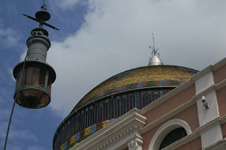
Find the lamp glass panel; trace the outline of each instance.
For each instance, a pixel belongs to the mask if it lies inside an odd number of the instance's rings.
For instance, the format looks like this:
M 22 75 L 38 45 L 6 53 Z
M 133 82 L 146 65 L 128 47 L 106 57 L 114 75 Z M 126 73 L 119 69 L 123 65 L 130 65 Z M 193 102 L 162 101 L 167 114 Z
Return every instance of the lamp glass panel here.
M 27 67 L 25 67 L 23 73 L 22 79 L 21 86 L 26 85 L 27 71 Z M 21 70 L 22 70 L 22 68 L 20 68 Z M 21 72 L 22 72 L 22 71 L 21 71 Z
M 32 80 L 33 68 L 34 67 L 29 67 L 27 68 L 26 69 L 26 74 L 25 85 L 32 85 L 33 84 Z
M 20 70 L 19 70 L 16 75 L 16 91 L 19 87 L 19 82 L 20 74 Z
M 50 94 L 51 94 L 51 90 L 52 80 L 50 76 L 48 78 L 47 88 L 46 89 L 49 93 Z
M 35 67 L 33 68 L 32 81 L 33 85 L 38 87 L 39 83 L 39 82 L 40 68 Z
M 46 69 L 44 68 L 40 68 L 39 82 L 39 87 L 45 87 L 45 81 L 46 73 Z

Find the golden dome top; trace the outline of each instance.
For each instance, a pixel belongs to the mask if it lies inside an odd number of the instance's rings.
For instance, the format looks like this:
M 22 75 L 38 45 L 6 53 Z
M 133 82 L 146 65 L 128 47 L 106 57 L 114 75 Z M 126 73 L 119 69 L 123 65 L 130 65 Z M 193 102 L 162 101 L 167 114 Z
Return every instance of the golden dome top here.
M 111 95 L 111 94 L 124 91 L 127 91 L 131 89 L 137 89 L 147 87 L 174 87 L 178 86 L 184 82 L 188 81 L 192 75 L 198 72 L 197 70 L 192 69 L 184 67 L 175 66 L 167 65 L 158 65 L 156 66 L 149 66 L 141 67 L 122 72 L 116 75 L 115 75 L 99 84 L 82 98 L 75 107 L 72 112 L 78 108 L 82 106 L 103 96 Z

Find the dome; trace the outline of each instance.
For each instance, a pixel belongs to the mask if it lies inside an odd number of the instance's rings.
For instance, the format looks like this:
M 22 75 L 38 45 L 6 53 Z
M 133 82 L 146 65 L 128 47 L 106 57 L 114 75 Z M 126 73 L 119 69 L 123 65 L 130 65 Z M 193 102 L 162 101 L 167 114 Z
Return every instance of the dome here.
M 141 67 L 125 71 L 121 73 L 117 74 L 106 80 L 97 86 L 84 96 L 78 103 L 74 108 L 72 112 L 89 103 L 101 98 L 102 97 L 110 95 L 115 94 L 118 92 L 128 91 L 132 89 L 137 89 L 147 87 L 175 87 L 190 79 L 191 76 L 197 72 L 196 70 L 184 67 L 168 65 L 157 65 L 155 66 L 149 66 Z
M 95 132 L 99 130 L 119 117 L 134 108 L 141 109 L 147 105 L 153 102 L 162 96 L 178 86 L 189 80 L 193 74 L 199 72 L 196 70 L 184 67 L 169 65 L 153 65 L 149 66 L 141 67 L 125 71 L 121 73 L 115 75 L 104 81 L 98 85 L 85 95 L 75 106 L 71 112 L 61 123 L 58 127 L 54 136 L 53 143 L 53 150 L 61 149 L 64 147 L 68 148 L 78 143 L 86 138 Z

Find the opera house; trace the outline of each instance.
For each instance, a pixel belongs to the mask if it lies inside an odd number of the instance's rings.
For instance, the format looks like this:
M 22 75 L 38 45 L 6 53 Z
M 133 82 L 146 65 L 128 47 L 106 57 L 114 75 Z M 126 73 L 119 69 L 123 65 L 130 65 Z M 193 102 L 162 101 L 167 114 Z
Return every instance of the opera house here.
M 203 70 L 199 71 L 194 69 L 180 66 L 170 65 L 164 65 L 158 54 L 154 46 L 148 66 L 131 69 L 117 74 L 102 82 L 85 95 L 74 107 L 68 116 L 61 122 L 56 131 L 53 140 L 53 150 L 149 150 L 199 150 L 203 149 L 208 150 L 226 150 L 226 68 L 226 58 L 213 65 L 209 66 Z

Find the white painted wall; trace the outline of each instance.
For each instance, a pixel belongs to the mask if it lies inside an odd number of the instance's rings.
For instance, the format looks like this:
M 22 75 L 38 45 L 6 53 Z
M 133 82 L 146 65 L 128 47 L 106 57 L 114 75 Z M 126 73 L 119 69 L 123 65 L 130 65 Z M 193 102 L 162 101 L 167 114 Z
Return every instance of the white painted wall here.
M 196 95 L 208 88 L 213 85 L 214 85 L 213 73 L 211 72 L 210 72 L 205 75 L 199 78 L 199 79 L 195 81 L 196 91 Z
M 202 145 L 202 149 L 203 149 L 213 144 L 214 144 L 222 139 L 221 126 L 218 124 L 216 125 L 202 133 L 201 135 Z

